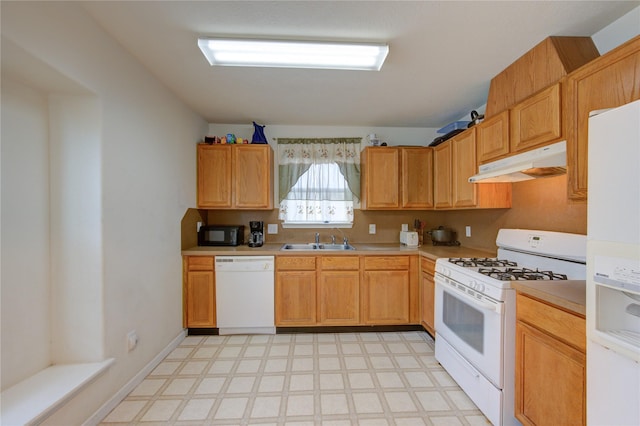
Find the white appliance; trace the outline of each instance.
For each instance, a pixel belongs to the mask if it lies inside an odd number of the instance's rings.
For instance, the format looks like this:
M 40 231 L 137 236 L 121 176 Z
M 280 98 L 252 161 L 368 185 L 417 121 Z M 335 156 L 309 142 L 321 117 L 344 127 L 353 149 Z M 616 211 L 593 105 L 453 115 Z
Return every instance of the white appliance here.
M 215 256 L 215 263 L 217 323 L 220 335 L 235 334 L 275 334 L 274 305 L 274 256 Z
M 441 258 L 436 261 L 436 276 L 435 317 L 436 327 L 435 356 L 440 363 L 494 425 L 520 425 L 514 415 L 515 380 L 515 291 L 511 286 L 511 281 L 566 280 L 585 280 L 586 236 L 553 232 L 516 229 L 501 229 L 497 235 L 498 258 Z
M 479 173 L 469 178 L 469 182 L 476 183 L 516 182 L 538 178 L 554 176 L 566 173 L 566 141 L 561 141 L 556 143 L 538 148 L 485 164 L 479 166 Z
M 587 294 L 587 420 L 589 425 L 640 425 L 640 419 L 640 100 L 620 107 L 593 113 L 589 121 L 589 160 Z
M 401 231 L 400 234 L 400 243 L 407 246 L 412 247 L 418 247 L 419 243 L 418 232 L 414 231 Z

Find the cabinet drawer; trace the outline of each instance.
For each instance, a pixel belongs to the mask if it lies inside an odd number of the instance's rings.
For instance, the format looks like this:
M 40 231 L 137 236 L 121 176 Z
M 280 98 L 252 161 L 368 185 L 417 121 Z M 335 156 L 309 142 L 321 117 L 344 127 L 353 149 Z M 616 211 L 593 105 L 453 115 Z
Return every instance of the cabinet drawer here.
M 276 256 L 276 266 L 277 270 L 315 270 L 316 266 L 316 258 L 312 256 Z
M 188 270 L 191 271 L 212 271 L 214 268 L 214 257 L 210 256 L 190 256 L 187 258 Z
M 408 256 L 384 256 L 386 257 L 378 256 L 366 256 L 364 262 L 365 266 L 365 270 L 408 270 L 410 262 Z
M 421 257 L 421 268 L 422 272 L 425 272 L 431 275 L 434 275 L 435 271 L 435 263 L 433 260 L 423 257 Z
M 326 270 L 359 270 L 359 258 L 356 256 L 322 256 L 320 259 L 321 269 Z
M 570 313 L 528 297 L 521 294 L 517 294 L 517 310 L 516 312 L 517 320 L 524 322 L 557 338 L 562 340 L 582 351 L 586 351 L 586 326 L 585 319 L 579 316 Z

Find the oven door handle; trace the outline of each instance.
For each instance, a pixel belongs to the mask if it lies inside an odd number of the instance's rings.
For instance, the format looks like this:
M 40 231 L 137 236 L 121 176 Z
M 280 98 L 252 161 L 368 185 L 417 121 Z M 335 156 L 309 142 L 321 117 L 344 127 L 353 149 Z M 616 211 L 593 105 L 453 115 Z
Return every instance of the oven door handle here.
M 453 291 L 455 295 L 460 297 L 475 305 L 480 307 L 485 310 L 495 312 L 502 315 L 503 303 L 497 303 L 489 302 L 485 300 L 480 300 L 470 296 L 465 293 L 461 291 L 453 285 L 449 283 L 447 278 L 441 279 L 436 276 L 435 282 L 445 286 Z

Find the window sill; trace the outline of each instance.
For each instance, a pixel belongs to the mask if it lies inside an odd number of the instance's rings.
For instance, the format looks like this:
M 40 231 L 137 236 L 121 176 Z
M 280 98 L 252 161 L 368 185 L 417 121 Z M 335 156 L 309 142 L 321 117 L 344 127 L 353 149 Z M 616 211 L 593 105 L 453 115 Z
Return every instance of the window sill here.
M 310 228 L 329 229 L 339 228 L 346 229 L 351 229 L 354 225 L 351 223 L 332 223 L 316 222 L 318 223 L 311 222 L 307 222 L 303 223 L 299 222 L 282 222 L 282 228 L 293 228 L 291 229 L 299 228 L 312 229 Z
M 47 368 L 3 391 L 0 395 L 2 402 L 1 424 L 11 425 L 39 423 L 52 414 L 97 377 L 103 373 L 115 362 L 112 358 L 101 362 L 91 363 L 54 365 Z

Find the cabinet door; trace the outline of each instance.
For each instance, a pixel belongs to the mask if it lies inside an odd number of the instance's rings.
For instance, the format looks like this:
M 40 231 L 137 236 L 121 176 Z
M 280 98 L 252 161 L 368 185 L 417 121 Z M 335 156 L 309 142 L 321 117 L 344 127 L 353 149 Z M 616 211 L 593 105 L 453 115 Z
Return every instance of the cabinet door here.
M 316 325 L 316 275 L 315 271 L 281 271 L 276 274 L 275 302 L 276 300 L 275 322 L 277 326 L 291 326 Z
M 505 111 L 486 120 L 476 126 L 477 138 L 477 156 L 478 164 L 482 164 L 493 161 L 508 155 L 510 150 L 509 141 L 509 110 Z
M 519 152 L 555 142 L 560 139 L 562 135 L 560 111 L 561 107 L 560 96 L 560 83 L 546 89 L 518 104 L 511 109 L 510 126 L 510 152 Z
M 420 296 L 421 323 L 426 330 L 434 336 L 435 336 L 434 304 L 435 302 L 435 284 L 434 279 L 435 263 L 428 259 L 422 258 Z
M 271 148 L 267 145 L 251 145 L 238 145 L 234 147 L 233 152 L 234 190 L 235 207 L 243 209 L 247 208 L 256 209 L 271 209 L 273 205 L 272 178 L 273 170 L 273 156 Z
M 566 131 L 567 141 L 568 197 L 574 200 L 587 200 L 588 130 L 588 120 L 590 112 L 594 110 L 617 107 L 640 98 L 640 35 L 626 43 L 589 63 L 568 76 L 566 82 L 565 110 L 567 123 Z
M 586 410 L 585 399 L 586 391 L 585 368 L 586 359 L 585 354 L 518 320 L 516 324 L 516 378 L 515 417 L 525 425 L 586 425 Z
M 318 285 L 318 292 L 319 302 L 318 307 L 319 325 L 357 325 L 360 321 L 360 316 L 359 271 L 336 271 L 322 271 L 319 276 Z
M 196 271 L 187 271 L 186 294 L 186 326 L 190 328 L 197 328 L 202 327 L 207 328 L 216 326 L 215 296 L 214 275 L 214 271 Z
M 452 160 L 452 156 L 451 141 L 447 141 L 435 147 L 433 153 L 434 157 L 433 161 L 434 165 L 434 202 L 435 208 L 450 208 L 453 206 L 452 185 L 451 186 L 452 178 L 451 168 Z
M 433 150 L 430 148 L 401 148 L 402 172 L 402 208 L 419 209 L 428 209 L 433 208 Z
M 451 140 L 452 156 L 452 174 L 453 196 L 453 208 L 477 206 L 477 185 L 469 182 L 468 178 L 477 173 L 476 158 L 476 151 L 475 128 L 470 131 L 467 131 L 456 137 Z
M 408 324 L 410 319 L 409 314 L 409 298 L 410 282 L 409 271 L 394 270 L 392 271 L 365 271 L 363 287 L 364 297 L 363 307 L 365 324 Z
M 198 144 L 197 149 L 197 204 L 199 208 L 232 208 L 232 153 L 231 146 L 225 145 L 216 145 Z
M 367 147 L 363 153 L 364 165 L 363 170 L 362 191 L 362 209 L 396 209 L 400 208 L 399 181 L 400 177 L 400 164 L 399 149 L 391 147 Z

